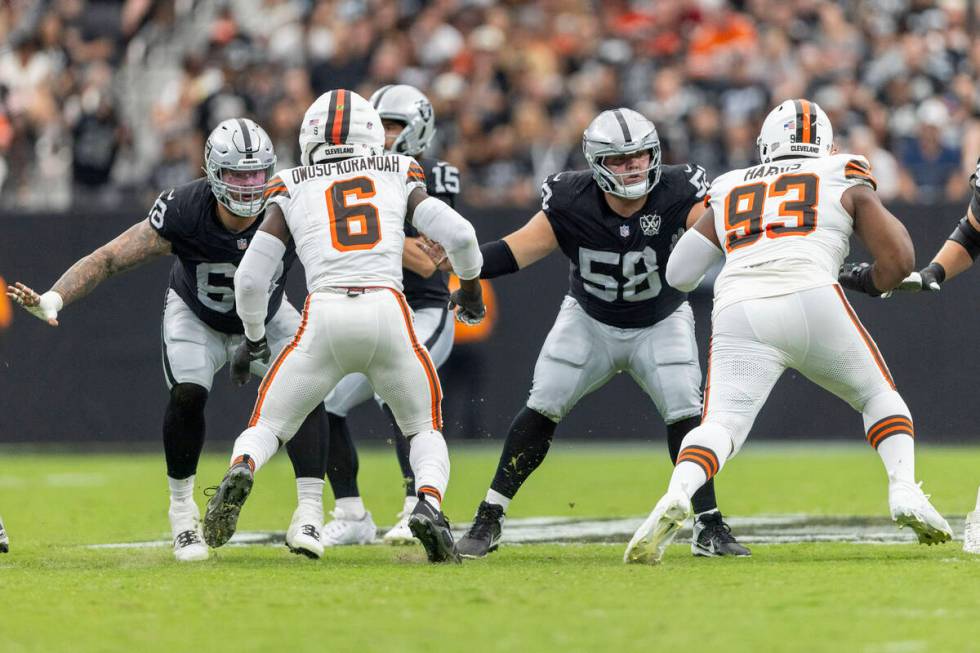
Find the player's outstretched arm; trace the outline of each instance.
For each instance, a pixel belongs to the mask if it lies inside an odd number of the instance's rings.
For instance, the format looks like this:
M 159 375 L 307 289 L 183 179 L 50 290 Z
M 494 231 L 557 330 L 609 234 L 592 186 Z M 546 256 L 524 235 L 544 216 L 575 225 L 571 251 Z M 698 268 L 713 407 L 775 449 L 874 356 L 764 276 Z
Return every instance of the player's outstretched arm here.
M 902 223 L 884 207 L 874 190 L 866 185 L 850 187 L 841 197 L 842 207 L 854 218 L 854 230 L 874 259 L 873 263 L 847 268 L 840 278 L 841 284 L 849 289 L 861 291 L 872 296 L 878 296 L 897 287 L 914 269 L 914 249 L 910 236 Z
M 286 247 L 291 236 L 281 208 L 275 203 L 268 203 L 263 220 L 244 255 L 234 276 L 236 311 L 243 324 L 246 339 L 255 342 L 261 341 L 265 336 L 265 321 L 268 309 L 268 294 L 276 271 L 286 252 Z
M 57 315 L 62 308 L 87 295 L 102 282 L 112 276 L 127 271 L 158 257 L 169 254 L 171 250 L 170 242 L 162 237 L 145 220 L 134 225 L 108 243 L 102 246 L 70 267 L 46 293 L 39 295 L 30 288 L 19 282 L 7 287 L 7 294 L 14 301 L 34 315 L 53 326 L 58 326 Z
M 666 267 L 665 276 L 667 284 L 683 292 L 690 292 L 698 286 L 709 269 L 724 255 L 715 232 L 713 210 L 709 208 L 705 211 L 699 212 L 700 216 L 678 241 L 671 252 Z
M 929 264 L 921 270 L 912 273 L 899 285 L 899 290 L 912 291 L 938 291 L 943 283 L 969 269 L 980 254 L 980 222 L 974 212 L 973 205 L 979 204 L 975 198 L 967 210 L 967 215 L 963 218 Z

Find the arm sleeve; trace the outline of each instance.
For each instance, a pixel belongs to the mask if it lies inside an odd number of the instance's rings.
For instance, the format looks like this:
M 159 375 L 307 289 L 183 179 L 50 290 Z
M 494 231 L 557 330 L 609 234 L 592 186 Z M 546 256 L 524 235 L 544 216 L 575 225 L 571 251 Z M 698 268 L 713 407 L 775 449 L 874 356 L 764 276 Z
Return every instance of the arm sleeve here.
M 666 281 L 671 286 L 683 292 L 690 292 L 697 287 L 710 267 L 723 256 L 722 251 L 702 234 L 694 229 L 690 229 L 679 239 L 668 260 L 665 272 Z
M 474 229 L 471 224 L 452 208 L 438 199 L 428 197 L 415 208 L 412 219 L 413 225 L 423 234 L 442 245 L 446 252 L 454 271 L 460 279 L 469 280 L 480 276 L 483 259 Z
M 483 264 L 480 276 L 485 279 L 494 278 L 519 271 L 519 266 L 509 245 L 503 239 L 480 245 L 480 250 L 483 257 Z
M 234 280 L 235 288 L 236 311 L 243 324 L 246 337 L 253 341 L 261 339 L 265 334 L 265 320 L 268 309 L 269 289 L 278 266 L 286 251 L 286 245 L 278 238 L 260 230 L 253 238 L 236 272 Z

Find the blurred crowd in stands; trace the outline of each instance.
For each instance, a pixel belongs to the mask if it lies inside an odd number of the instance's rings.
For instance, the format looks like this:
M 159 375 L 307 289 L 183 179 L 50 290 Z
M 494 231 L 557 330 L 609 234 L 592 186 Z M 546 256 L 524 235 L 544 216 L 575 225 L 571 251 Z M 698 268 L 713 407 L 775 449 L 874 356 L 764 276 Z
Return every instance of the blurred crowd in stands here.
M 430 96 L 436 111 L 438 134 L 431 153 L 460 167 L 465 201 L 474 206 L 528 205 L 535 202 L 541 180 L 553 171 L 582 165 L 581 132 L 598 111 L 618 106 L 635 107 L 657 123 L 667 162 L 695 161 L 714 175 L 757 161 L 756 132 L 769 107 L 786 98 L 808 97 L 824 108 L 834 124 L 840 148 L 868 155 L 885 198 L 925 202 L 962 199 L 980 148 L 980 43 L 974 32 L 979 17 L 976 0 L 539 0 L 535 2 L 473 0 L 6 0 L 0 4 L 0 210 L 68 210 L 74 202 L 110 208 L 200 176 L 204 136 L 222 119 L 243 114 L 257 119 L 273 137 L 281 168 L 297 164 L 297 129 L 304 110 L 321 92 L 342 86 L 368 96 L 381 85 L 398 82 L 416 85 Z

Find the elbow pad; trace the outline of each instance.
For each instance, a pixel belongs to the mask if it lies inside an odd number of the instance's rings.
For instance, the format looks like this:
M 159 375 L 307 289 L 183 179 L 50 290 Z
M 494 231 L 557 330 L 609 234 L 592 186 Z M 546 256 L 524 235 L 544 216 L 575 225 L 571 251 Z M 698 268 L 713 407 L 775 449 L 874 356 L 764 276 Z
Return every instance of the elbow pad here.
M 481 274 L 481 278 L 489 279 L 519 271 L 519 266 L 509 245 L 502 239 L 481 245 L 480 250 L 483 257 L 483 264 Z
M 963 217 L 952 234 L 948 238 L 964 247 L 974 262 L 980 254 L 980 232 L 973 226 L 968 217 Z M 974 213 L 975 217 L 978 214 Z
M 668 259 L 665 272 L 667 284 L 683 292 L 690 292 L 698 286 L 710 267 L 723 256 L 721 250 L 705 236 L 696 230 L 690 229 L 679 239 Z
M 273 278 L 286 250 L 285 244 L 278 238 L 262 231 L 258 231 L 252 240 L 235 274 L 235 289 L 236 311 L 243 324 L 246 336 L 251 340 L 256 341 L 265 335 L 265 320 L 267 316 L 269 291 Z
M 429 238 L 441 244 L 445 250 L 455 273 L 462 279 L 473 279 L 479 277 L 483 263 L 483 259 L 473 226 L 451 207 L 436 198 L 428 197 L 416 206 L 412 219 L 413 224 L 418 230 Z

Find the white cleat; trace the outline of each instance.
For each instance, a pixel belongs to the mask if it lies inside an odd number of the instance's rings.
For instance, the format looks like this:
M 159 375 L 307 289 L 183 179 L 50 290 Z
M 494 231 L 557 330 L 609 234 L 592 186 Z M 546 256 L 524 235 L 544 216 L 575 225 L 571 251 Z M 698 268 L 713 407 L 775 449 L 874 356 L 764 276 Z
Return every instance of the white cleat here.
M 672 494 L 668 492 L 658 502 L 648 517 L 638 529 L 629 543 L 624 554 L 624 563 L 659 564 L 666 548 L 674 538 L 685 521 L 691 514 L 691 504 L 686 495 L 679 493 Z
M 891 517 L 901 528 L 908 526 L 916 533 L 919 543 L 930 545 L 943 543 L 952 540 L 952 531 L 948 523 L 929 502 L 929 496 L 923 493 L 919 484 L 892 480 L 889 485 L 889 501 Z
M 6 531 L 3 524 L 2 519 L 0 519 L 0 553 L 5 553 L 9 552 L 9 539 Z
M 974 554 L 980 554 L 980 492 L 978 492 L 977 503 L 975 509 L 969 513 L 965 521 L 964 542 L 963 548 L 964 552 Z
M 418 501 L 418 497 L 406 497 L 403 509 L 398 515 L 398 520 L 396 524 L 384 534 L 382 539 L 385 544 L 398 546 L 405 545 L 412 545 L 419 542 L 412 533 L 409 527 L 409 519 Z
M 171 526 L 173 551 L 176 560 L 182 562 L 192 562 L 208 560 L 209 550 L 203 539 L 202 529 L 199 510 L 192 501 L 185 504 L 172 504 L 168 514 Z
M 324 550 L 320 527 L 323 521 L 322 512 L 306 508 L 298 507 L 295 511 L 286 535 L 286 545 L 292 553 L 303 555 L 312 559 L 318 559 L 322 557 Z
M 376 535 L 377 529 L 370 512 L 366 512 L 360 519 L 355 518 L 342 510 L 338 508 L 331 511 L 333 519 L 323 526 L 322 544 L 327 547 L 336 546 L 369 544 L 374 542 Z

